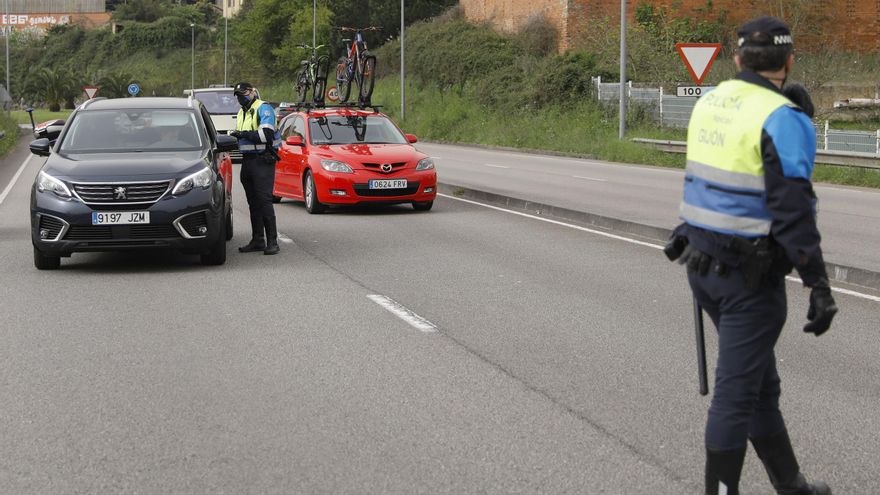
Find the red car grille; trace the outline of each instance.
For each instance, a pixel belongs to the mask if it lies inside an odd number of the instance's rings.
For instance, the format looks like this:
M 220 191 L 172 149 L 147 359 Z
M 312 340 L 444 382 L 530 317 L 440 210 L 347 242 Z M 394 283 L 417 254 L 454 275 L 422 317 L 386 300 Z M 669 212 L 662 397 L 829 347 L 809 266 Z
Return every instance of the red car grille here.
M 386 173 L 390 173 L 398 170 L 406 166 L 406 162 L 398 162 L 394 163 L 390 163 L 391 167 L 392 167 L 390 171 L 386 172 L 381 168 L 383 164 L 377 163 L 364 163 L 362 164 L 365 168 L 377 170 Z M 384 165 L 388 165 L 387 163 Z
M 397 189 L 370 189 L 368 184 L 354 184 L 354 191 L 358 196 L 367 197 L 388 197 L 412 195 L 419 191 L 420 183 L 418 182 L 408 182 L 408 187 Z

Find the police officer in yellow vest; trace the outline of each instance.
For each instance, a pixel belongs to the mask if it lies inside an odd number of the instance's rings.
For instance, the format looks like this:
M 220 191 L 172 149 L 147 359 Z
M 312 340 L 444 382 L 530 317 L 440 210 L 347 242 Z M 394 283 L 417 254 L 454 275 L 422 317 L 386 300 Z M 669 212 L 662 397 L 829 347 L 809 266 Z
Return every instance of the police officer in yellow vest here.
M 812 112 L 812 104 L 801 86 L 787 92 L 782 91 L 793 64 L 793 40 L 789 29 L 779 18 L 763 17 L 745 23 L 738 31 L 735 61 L 739 74 L 698 99 L 689 124 L 684 192 L 679 214 L 684 223 L 675 229 L 673 240 L 680 262 L 687 265 L 689 282 L 696 299 L 715 324 L 719 338 L 714 392 L 705 429 L 706 462 L 705 474 L 706 494 L 738 494 L 738 484 L 749 440 L 765 467 L 773 486 L 779 494 L 831 494 L 825 483 L 808 483 L 800 471 L 779 406 L 780 384 L 773 350 L 787 317 L 784 276 L 794 267 L 811 293 L 805 331 L 819 336 L 829 328 L 837 309 L 829 287 L 816 222 L 815 197 L 810 179 L 813 170 L 816 147 L 814 126 L 805 111 Z
M 253 252 L 260 251 L 268 255 L 277 254 L 280 249 L 278 245 L 276 219 L 272 200 L 277 154 L 276 148 L 280 142 L 280 134 L 275 130 L 276 120 L 274 109 L 268 104 L 259 99 L 253 86 L 246 82 L 240 82 L 234 86 L 234 93 L 242 107 L 237 116 L 236 127 L 230 134 L 238 139 L 242 160 L 240 179 L 244 188 L 250 212 L 252 231 L 251 241 L 246 245 L 239 248 L 239 252 Z

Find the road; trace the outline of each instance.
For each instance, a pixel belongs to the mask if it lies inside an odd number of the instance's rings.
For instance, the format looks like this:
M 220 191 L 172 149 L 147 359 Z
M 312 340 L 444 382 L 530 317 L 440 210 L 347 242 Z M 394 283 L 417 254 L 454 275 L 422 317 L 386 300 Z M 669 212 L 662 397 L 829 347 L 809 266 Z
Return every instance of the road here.
M 677 214 L 683 183 L 683 170 L 634 165 L 625 166 L 607 162 L 419 142 L 418 147 L 425 153 L 438 157 L 438 169 L 444 182 L 509 196 L 669 229 L 677 224 Z M 819 226 L 823 236 L 822 244 L 826 261 L 880 273 L 880 198 L 880 191 L 873 189 L 818 184 L 815 188 L 819 203 Z
M 236 184 L 235 236 L 226 266 L 200 267 L 196 258 L 171 253 L 74 255 L 56 272 L 33 269 L 28 224 L 28 190 L 43 160 L 34 158 L 0 207 L 0 257 L 4 282 L 0 287 L 0 493 L 609 493 L 702 493 L 702 432 L 708 400 L 697 396 L 689 296 L 683 271 L 652 247 L 445 197 L 439 198 L 432 212 L 418 214 L 408 207 L 344 210 L 313 216 L 293 201 L 277 205 L 279 228 L 286 238 L 277 257 L 233 252 L 249 236 L 243 190 Z M 832 331 L 818 339 L 802 333 L 807 292 L 789 283 L 789 322 L 777 349 L 784 390 L 783 404 L 804 471 L 829 482 L 837 493 L 868 494 L 880 487 L 878 363 L 879 300 L 838 294 L 841 311 Z M 755 455 L 749 455 L 743 477 L 744 493 L 771 493 Z M 424 320 L 417 329 L 368 297 L 389 297 Z

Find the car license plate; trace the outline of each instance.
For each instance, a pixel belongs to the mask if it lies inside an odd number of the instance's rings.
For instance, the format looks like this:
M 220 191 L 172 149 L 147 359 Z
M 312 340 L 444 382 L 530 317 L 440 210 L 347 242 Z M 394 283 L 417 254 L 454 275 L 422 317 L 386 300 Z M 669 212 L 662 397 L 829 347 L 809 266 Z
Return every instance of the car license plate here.
M 369 181 L 369 189 L 405 189 L 407 186 L 407 179 L 375 179 Z
M 150 224 L 149 211 L 138 211 L 134 212 L 92 212 L 92 225 L 118 225 L 141 224 Z

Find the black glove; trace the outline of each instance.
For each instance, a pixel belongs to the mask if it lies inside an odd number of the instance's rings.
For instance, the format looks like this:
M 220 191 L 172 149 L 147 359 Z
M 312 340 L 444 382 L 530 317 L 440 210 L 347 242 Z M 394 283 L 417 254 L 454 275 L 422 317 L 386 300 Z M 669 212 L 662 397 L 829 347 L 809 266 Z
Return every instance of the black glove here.
M 693 247 L 690 243 L 684 249 L 678 261 L 678 263 L 682 265 L 687 264 L 688 271 L 695 271 L 702 275 L 706 275 L 710 267 L 712 261 L 711 257 Z
M 235 130 L 228 132 L 228 135 L 238 139 L 239 138 L 241 133 L 239 131 Z
M 796 83 L 785 85 L 782 92 L 788 99 L 800 107 L 808 117 L 813 118 L 815 113 L 815 108 L 809 94 L 804 86 Z
M 819 287 L 813 287 L 810 294 L 810 303 L 807 315 L 808 323 L 803 327 L 804 332 L 808 332 L 819 336 L 828 330 L 835 315 L 839 311 L 831 294 L 830 288 L 826 286 Z

